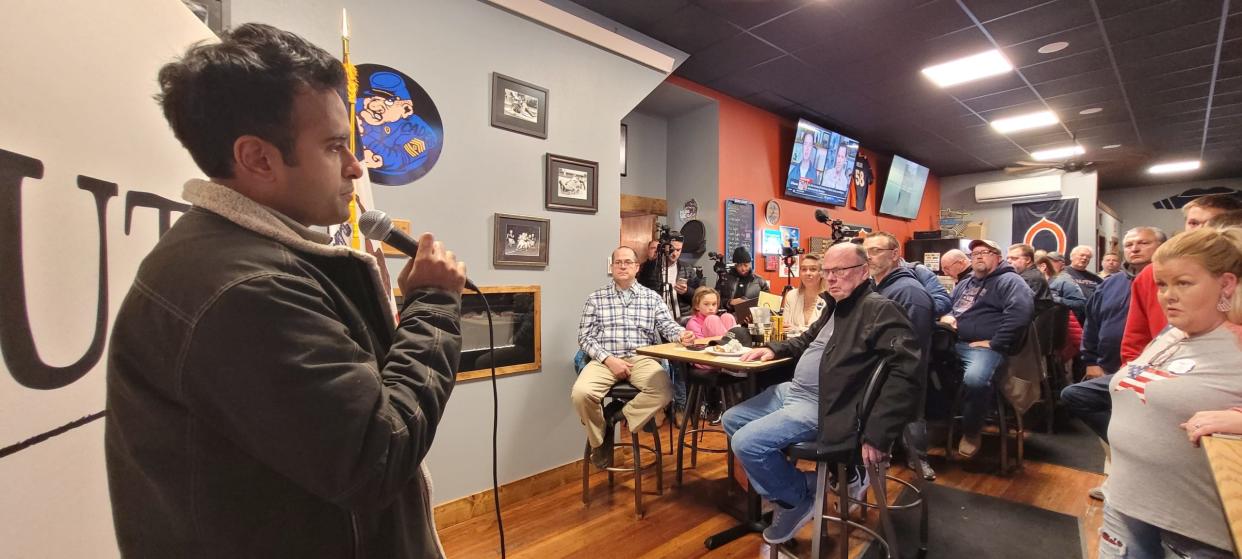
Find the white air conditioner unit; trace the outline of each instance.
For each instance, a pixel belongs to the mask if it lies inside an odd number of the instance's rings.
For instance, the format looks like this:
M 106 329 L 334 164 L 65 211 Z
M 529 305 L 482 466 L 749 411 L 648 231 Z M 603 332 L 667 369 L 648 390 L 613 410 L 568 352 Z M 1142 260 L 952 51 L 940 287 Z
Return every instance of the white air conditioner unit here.
M 978 203 L 1007 202 L 1024 201 L 1040 199 L 1058 198 L 1062 195 L 1060 174 L 1056 174 L 978 184 L 975 189 L 975 198 Z

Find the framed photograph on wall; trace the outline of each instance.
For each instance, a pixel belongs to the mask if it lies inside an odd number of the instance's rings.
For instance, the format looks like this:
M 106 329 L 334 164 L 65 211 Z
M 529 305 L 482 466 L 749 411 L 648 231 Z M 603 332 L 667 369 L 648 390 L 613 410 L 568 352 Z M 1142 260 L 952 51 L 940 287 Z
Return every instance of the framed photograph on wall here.
M 545 207 L 550 210 L 557 210 L 596 213 L 598 209 L 598 163 L 549 153 L 546 157 L 545 188 Z
M 494 217 L 494 232 L 493 265 L 499 267 L 511 266 L 532 267 L 546 267 L 549 261 L 550 233 L 550 220 L 546 219 L 524 216 L 496 213 Z
M 544 139 L 548 137 L 548 90 L 526 82 L 497 73 L 493 73 L 491 93 L 491 125 L 500 128 Z
M 463 291 L 461 306 L 461 341 L 460 364 L 457 381 L 491 377 L 491 366 L 496 366 L 496 376 L 503 376 L 541 370 L 541 288 L 537 285 L 518 285 L 514 286 L 481 286 L 481 294 Z M 496 344 L 494 356 L 490 350 L 487 311 L 489 306 L 495 317 L 494 327 Z

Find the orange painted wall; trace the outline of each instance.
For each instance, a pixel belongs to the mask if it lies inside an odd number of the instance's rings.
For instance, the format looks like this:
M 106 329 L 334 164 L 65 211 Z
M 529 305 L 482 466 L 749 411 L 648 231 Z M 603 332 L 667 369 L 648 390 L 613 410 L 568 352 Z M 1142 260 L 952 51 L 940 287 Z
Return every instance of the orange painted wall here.
M 940 207 L 940 185 L 938 176 L 929 175 L 918 217 L 914 221 L 877 215 L 878 200 L 876 196 L 887 177 L 892 157 L 872 151 L 863 146 L 859 150 L 869 158 L 873 166 L 875 181 L 868 193 L 867 211 L 862 212 L 842 207 L 826 206 L 783 196 L 783 188 L 792 150 L 796 123 L 703 86 L 672 75 L 668 82 L 713 99 L 719 103 L 719 182 L 717 203 L 722 212 L 724 200 L 731 198 L 747 199 L 756 205 L 755 228 L 757 233 L 763 229 L 786 225 L 799 228 L 804 245 L 808 245 L 805 239 L 813 236 L 826 237 L 830 234 L 828 227 L 815 221 L 814 211 L 822 207 L 833 218 L 891 233 L 903 242 L 911 238 L 915 230 L 937 230 Z M 767 226 L 764 220 L 764 207 L 770 199 L 778 199 L 781 209 L 781 218 L 776 226 Z M 774 291 L 779 294 L 786 281 L 776 273 L 763 271 L 763 262 L 756 260 L 756 272 L 770 281 Z M 714 246 L 721 247 L 724 241 L 723 225 Z

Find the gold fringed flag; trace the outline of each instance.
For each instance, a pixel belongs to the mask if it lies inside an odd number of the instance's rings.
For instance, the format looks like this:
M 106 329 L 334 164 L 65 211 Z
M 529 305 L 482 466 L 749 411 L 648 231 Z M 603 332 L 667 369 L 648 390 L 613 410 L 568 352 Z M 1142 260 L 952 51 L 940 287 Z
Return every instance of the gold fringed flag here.
M 362 237 L 357 221 L 362 213 L 374 207 L 369 173 L 365 168 L 362 176 L 354 181 L 354 196 L 350 204 L 348 222 L 328 228 L 334 245 L 346 245 L 353 249 L 370 254 L 376 258 L 388 297 L 391 314 L 395 320 L 397 311 L 386 263 L 386 259 L 378 243 Z M 343 56 L 342 60 L 346 81 L 347 110 L 350 124 L 349 147 L 351 153 L 356 153 L 358 126 L 355 105 L 357 101 L 358 83 L 358 75 L 356 67 L 350 62 L 349 39 L 349 28 L 346 10 L 342 8 L 342 34 Z

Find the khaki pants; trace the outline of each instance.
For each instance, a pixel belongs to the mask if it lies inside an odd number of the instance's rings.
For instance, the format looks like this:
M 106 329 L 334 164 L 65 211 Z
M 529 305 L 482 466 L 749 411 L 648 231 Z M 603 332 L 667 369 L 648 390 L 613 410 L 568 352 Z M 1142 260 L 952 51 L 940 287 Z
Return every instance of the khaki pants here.
M 636 431 L 650 419 L 663 411 L 672 398 L 672 387 L 670 379 L 659 361 L 646 356 L 635 356 L 623 359 L 632 365 L 628 381 L 642 392 L 624 406 L 623 412 L 630 429 Z M 618 380 L 606 366 L 596 361 L 591 361 L 583 369 L 573 386 L 571 393 L 571 401 L 581 421 L 586 427 L 589 444 L 594 449 L 603 443 L 605 424 L 601 402 L 605 394 Z

